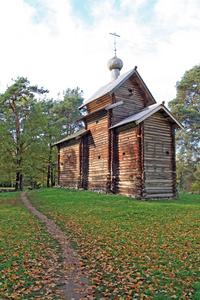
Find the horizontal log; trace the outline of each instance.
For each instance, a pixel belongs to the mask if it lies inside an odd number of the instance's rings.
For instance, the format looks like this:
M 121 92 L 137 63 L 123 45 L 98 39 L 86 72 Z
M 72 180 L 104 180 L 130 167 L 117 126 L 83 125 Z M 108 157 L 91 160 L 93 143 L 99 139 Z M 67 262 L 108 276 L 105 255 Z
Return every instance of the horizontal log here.
M 174 197 L 174 194 L 172 193 L 165 193 L 161 194 L 163 193 L 157 194 L 149 194 L 147 193 L 145 197 L 146 198 L 170 198 Z
M 156 156 L 166 157 L 171 155 L 172 153 L 172 151 L 170 147 L 161 148 L 153 147 L 155 148 L 144 147 L 144 154 L 146 158 L 150 158 Z
M 147 179 L 154 179 L 156 180 L 159 179 L 171 179 L 172 181 L 172 175 L 170 173 L 172 172 L 165 172 L 164 174 L 160 172 L 161 173 L 154 173 L 156 172 L 152 173 L 151 175 L 144 173 L 147 181 Z
M 99 99 L 95 100 L 90 103 L 89 102 L 86 106 L 89 113 L 107 105 L 112 104 L 112 100 L 110 96 L 109 95 L 105 95 Z
M 167 189 L 159 187 L 155 188 L 148 188 L 148 190 L 145 186 L 145 190 L 147 194 L 151 194 L 164 193 L 172 193 L 173 191 L 172 187 L 170 190 L 169 188 Z
M 145 182 L 148 183 L 171 183 L 172 181 L 173 180 L 165 179 L 146 179 Z
M 170 165 L 158 164 L 153 164 L 149 165 L 151 164 L 147 165 L 149 164 L 144 164 L 144 169 L 147 173 L 148 171 L 153 172 L 161 172 L 159 173 L 170 172 L 171 170 L 171 169 Z
M 145 164 L 151 165 L 152 164 L 156 164 L 158 163 L 163 164 L 163 163 L 167 165 L 171 166 L 171 160 L 169 156 L 165 156 L 167 157 L 163 156 L 161 157 L 160 155 L 160 158 L 157 154 L 157 156 L 147 157 L 145 155 L 144 160 Z
M 158 179 L 157 182 L 146 182 L 146 179 L 145 181 L 145 186 L 150 187 L 150 186 L 155 188 L 155 187 L 159 186 L 165 188 L 167 187 L 171 188 L 172 186 L 172 180 L 169 182 L 158 182 Z
M 152 190 L 154 189 L 149 190 L 145 189 L 145 193 L 148 194 L 156 194 L 161 193 L 159 194 L 173 193 L 173 189 L 172 188 L 170 189 L 162 189 L 164 190 L 160 189 L 156 189 Z
M 127 188 L 131 189 L 129 188 L 133 189 L 133 183 L 128 183 L 130 184 L 123 182 L 125 183 L 118 183 L 118 187 L 121 188 L 127 189 Z
M 151 155 L 152 156 L 148 155 L 144 155 L 145 162 L 152 162 L 152 160 L 156 162 L 160 162 L 158 161 L 163 162 L 170 163 L 171 161 L 170 155 L 164 155 L 160 156 L 162 155 L 158 156 L 154 155 L 155 156 Z
M 144 141 L 152 144 L 153 145 L 157 145 L 161 147 L 165 145 L 168 146 L 171 144 L 171 137 L 162 137 L 160 134 L 158 139 L 158 135 L 154 136 L 155 135 L 148 135 L 146 134 L 144 138 Z

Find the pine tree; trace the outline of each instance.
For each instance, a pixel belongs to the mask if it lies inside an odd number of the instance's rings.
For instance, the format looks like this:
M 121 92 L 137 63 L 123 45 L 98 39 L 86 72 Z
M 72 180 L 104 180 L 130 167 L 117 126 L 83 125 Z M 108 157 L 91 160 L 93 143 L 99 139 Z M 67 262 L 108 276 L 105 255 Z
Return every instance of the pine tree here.
M 27 78 L 22 77 L 18 77 L 10 87 L 8 87 L 5 93 L 0 95 L 0 127 L 1 131 L 0 136 L 0 143 L 2 146 L 1 152 L 5 155 L 9 155 L 9 157 L 12 161 L 14 170 L 16 174 L 15 187 L 16 190 L 23 189 L 23 182 L 24 164 L 23 164 L 26 152 L 31 143 L 33 143 L 40 133 L 39 123 L 38 116 L 38 112 L 35 105 L 36 101 L 35 98 L 36 94 L 43 94 L 49 91 L 43 89 L 36 86 L 31 86 Z
M 181 81 L 177 82 L 176 89 L 177 87 L 177 95 L 175 99 L 168 103 L 171 111 L 177 118 L 183 124 L 184 128 L 179 130 L 176 136 L 177 144 L 177 149 L 178 171 L 181 184 L 182 187 L 188 190 L 195 181 L 196 179 L 195 175 L 199 166 L 200 160 L 199 156 L 200 150 L 200 65 L 198 65 L 187 71 L 186 71 Z

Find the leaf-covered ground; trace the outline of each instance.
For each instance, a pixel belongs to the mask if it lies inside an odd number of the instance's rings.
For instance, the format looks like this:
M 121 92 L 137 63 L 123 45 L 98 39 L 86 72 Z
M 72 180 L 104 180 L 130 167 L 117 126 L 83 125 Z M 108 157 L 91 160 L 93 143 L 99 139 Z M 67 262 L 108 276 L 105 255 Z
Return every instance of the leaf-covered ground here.
M 95 299 L 191 299 L 200 300 L 200 233 L 199 229 L 200 219 L 200 196 L 194 195 L 181 195 L 178 200 L 142 202 L 121 196 L 101 195 L 85 191 L 78 191 L 62 189 L 47 189 L 33 192 L 28 196 L 34 206 L 60 226 L 61 230 L 66 231 L 71 238 L 72 245 L 76 248 L 82 257 L 83 268 L 89 271 L 96 294 Z
M 55 288 L 60 282 L 60 273 L 59 271 L 61 267 L 60 252 L 60 247 L 55 240 L 53 240 L 49 233 L 47 233 L 45 225 L 39 222 L 37 218 L 30 213 L 21 202 L 20 194 L 12 192 L 10 193 L 0 193 L 0 299 L 53 299 L 61 299 L 60 292 Z

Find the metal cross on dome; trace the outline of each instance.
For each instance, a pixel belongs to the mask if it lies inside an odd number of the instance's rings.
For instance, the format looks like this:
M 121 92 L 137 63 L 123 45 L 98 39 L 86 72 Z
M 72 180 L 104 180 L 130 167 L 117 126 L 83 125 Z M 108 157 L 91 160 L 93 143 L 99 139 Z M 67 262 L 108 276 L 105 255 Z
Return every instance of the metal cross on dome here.
M 114 36 L 114 47 L 115 57 L 116 55 L 116 37 L 121 37 L 115 33 L 109 33 Z

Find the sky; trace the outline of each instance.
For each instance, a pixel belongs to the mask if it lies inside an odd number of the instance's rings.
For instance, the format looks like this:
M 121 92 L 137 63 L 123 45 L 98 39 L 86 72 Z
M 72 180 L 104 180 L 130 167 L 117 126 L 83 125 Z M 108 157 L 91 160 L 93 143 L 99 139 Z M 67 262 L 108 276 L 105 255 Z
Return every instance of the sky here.
M 200 63 L 200 0 L 194 0 L 7 0 L 0 3 L 0 93 L 4 92 L 7 86 L 12 85 L 12 80 L 20 76 L 27 77 L 31 84 L 35 84 L 49 90 L 48 98 L 58 99 L 58 92 L 61 98 L 64 90 L 79 87 L 83 92 L 83 96 L 86 100 L 102 86 L 110 82 L 111 78 L 110 72 L 107 67 L 108 60 L 114 56 L 114 37 L 108 33 L 115 33 L 121 37 L 116 37 L 117 56 L 124 62 L 121 75 L 137 66 L 137 70 L 158 103 L 165 101 L 165 105 L 176 97 L 176 82 L 181 80 L 185 72 Z

